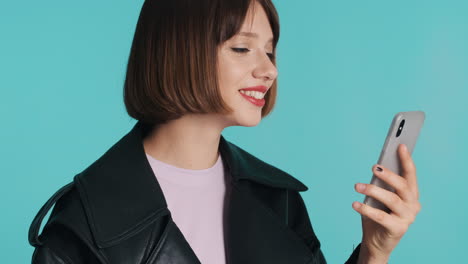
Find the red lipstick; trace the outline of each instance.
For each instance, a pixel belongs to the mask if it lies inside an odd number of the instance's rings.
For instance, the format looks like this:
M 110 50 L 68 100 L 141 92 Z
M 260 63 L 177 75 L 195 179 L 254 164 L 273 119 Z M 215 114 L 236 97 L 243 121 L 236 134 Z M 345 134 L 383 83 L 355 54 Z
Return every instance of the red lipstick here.
M 268 89 L 266 86 L 253 86 L 255 87 L 250 87 L 241 89 L 239 90 L 250 91 L 257 91 L 259 92 L 266 93 Z
M 253 97 L 247 95 L 240 92 L 241 95 L 250 102 L 255 105 L 261 107 L 265 105 L 265 99 L 257 99 Z M 238 90 L 249 91 L 255 91 L 260 92 L 265 94 L 268 89 L 268 88 L 264 86 L 256 86 L 254 87 L 250 87 Z

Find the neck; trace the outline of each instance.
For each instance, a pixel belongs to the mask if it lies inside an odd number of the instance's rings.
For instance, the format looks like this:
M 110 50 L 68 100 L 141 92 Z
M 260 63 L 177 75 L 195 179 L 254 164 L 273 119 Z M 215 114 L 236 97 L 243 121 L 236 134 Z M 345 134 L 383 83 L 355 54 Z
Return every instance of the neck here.
M 212 167 L 217 161 L 219 154 L 218 150 L 221 133 L 224 127 L 219 125 L 219 120 L 212 116 L 190 114 L 192 115 L 185 115 L 177 120 L 173 120 L 166 124 L 155 126 L 151 132 L 144 138 L 143 143 L 145 151 L 148 155 L 165 163 L 181 168 L 195 170 L 200 170 Z

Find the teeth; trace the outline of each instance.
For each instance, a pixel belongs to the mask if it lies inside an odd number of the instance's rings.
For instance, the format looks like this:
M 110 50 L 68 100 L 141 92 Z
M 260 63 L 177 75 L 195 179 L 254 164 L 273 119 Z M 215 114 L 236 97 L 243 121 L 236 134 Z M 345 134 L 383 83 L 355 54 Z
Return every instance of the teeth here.
M 263 98 L 265 94 L 257 91 L 250 91 L 238 90 L 242 93 L 255 98 L 258 99 L 263 99 Z

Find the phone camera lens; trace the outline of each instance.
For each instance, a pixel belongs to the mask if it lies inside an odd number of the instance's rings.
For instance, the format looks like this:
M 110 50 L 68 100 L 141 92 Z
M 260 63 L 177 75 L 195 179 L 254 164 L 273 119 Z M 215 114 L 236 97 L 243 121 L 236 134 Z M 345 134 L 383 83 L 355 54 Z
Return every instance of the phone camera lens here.
M 400 123 L 399 127 L 397 131 L 396 137 L 399 137 L 403 129 L 405 122 L 404 118 Z

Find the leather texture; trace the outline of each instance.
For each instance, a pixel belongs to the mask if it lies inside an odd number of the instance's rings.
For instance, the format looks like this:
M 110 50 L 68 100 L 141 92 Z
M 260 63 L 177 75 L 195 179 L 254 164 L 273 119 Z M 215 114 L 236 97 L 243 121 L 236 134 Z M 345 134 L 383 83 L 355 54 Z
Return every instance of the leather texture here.
M 87 168 L 73 177 L 73 181 L 59 189 L 44 205 L 39 211 L 31 224 L 29 232 L 29 242 L 35 249 L 31 260 L 35 264 L 56 264 L 60 263 L 87 264 L 104 263 L 121 264 L 125 263 L 158 264 L 162 263 L 192 264 L 201 263 L 172 218 L 160 186 L 145 155 L 143 144 L 144 137 L 151 130 L 151 126 L 138 121 L 130 131 Z M 301 264 L 326 263 L 317 238 L 312 227 L 305 204 L 300 193 L 308 189 L 304 184 L 289 174 L 259 159 L 227 140 L 221 135 L 219 148 L 231 186 L 226 192 L 224 219 L 225 227 L 226 264 L 233 264 L 275 264 L 284 263 Z M 357 263 L 360 245 L 354 250 L 346 263 Z M 53 209 L 40 235 L 39 232 L 42 221 L 53 205 Z

